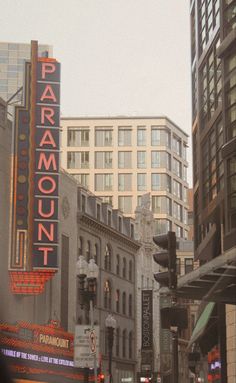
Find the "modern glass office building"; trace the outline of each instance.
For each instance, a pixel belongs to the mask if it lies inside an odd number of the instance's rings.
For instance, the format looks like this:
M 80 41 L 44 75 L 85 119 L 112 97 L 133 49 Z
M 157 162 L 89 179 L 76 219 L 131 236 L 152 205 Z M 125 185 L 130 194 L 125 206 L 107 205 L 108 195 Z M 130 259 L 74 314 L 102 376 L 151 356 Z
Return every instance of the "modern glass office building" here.
M 175 230 L 178 237 L 187 238 L 187 219 L 188 199 L 187 168 L 188 164 L 186 158 L 188 135 L 167 117 L 150 117 L 130 118 L 126 117 L 102 118 L 61 118 L 62 133 L 61 138 L 61 165 L 81 183 L 106 202 L 112 203 L 114 208 L 118 208 L 127 216 L 134 216 L 135 209 L 140 204 L 141 196 L 147 192 L 151 192 L 151 206 L 155 219 L 155 232 L 159 234 L 171 230 Z

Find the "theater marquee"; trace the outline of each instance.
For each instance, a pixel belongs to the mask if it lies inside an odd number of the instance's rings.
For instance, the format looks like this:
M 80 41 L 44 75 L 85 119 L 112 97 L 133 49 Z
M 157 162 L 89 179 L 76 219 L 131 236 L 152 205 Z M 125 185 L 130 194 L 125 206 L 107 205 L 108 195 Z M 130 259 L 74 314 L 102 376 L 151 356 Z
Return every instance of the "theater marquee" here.
M 45 58 L 38 58 L 37 49 L 37 42 L 31 42 L 31 61 L 26 63 L 25 70 L 25 84 L 24 89 L 25 99 L 24 106 L 17 106 L 15 113 L 14 154 L 13 162 L 12 205 L 11 223 L 12 227 L 12 238 L 10 260 L 10 269 L 12 292 L 19 294 L 37 294 L 43 292 L 46 281 L 52 277 L 58 268 L 58 223 L 59 145 L 60 93 L 60 65 L 55 59 Z

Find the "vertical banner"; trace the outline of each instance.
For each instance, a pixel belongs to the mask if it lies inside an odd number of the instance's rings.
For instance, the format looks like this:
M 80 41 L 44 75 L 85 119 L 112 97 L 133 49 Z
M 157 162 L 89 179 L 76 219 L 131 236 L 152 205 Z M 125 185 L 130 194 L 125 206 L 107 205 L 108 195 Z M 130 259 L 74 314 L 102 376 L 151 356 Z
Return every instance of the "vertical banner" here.
M 14 147 L 13 151 L 11 233 L 11 247 L 9 261 L 9 268 L 12 292 L 16 294 L 38 294 L 43 292 L 45 283 L 55 274 L 58 268 L 58 236 L 59 162 L 60 101 L 60 65 L 54 58 L 38 57 L 38 41 L 31 41 L 31 61 L 25 63 L 24 105 L 15 107 Z
M 152 290 L 142 290 L 142 350 L 152 350 L 153 348 L 153 294 Z

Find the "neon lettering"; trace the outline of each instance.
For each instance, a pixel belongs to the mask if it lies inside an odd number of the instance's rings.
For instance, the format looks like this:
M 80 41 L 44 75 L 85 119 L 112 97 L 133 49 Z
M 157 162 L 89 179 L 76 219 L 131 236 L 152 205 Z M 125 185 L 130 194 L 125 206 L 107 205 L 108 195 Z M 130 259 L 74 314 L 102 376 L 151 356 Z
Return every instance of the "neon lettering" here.
M 46 130 L 43 135 L 40 142 L 39 147 L 43 147 L 45 145 L 50 145 L 54 148 L 56 147 L 56 143 L 55 143 L 54 139 L 50 130 Z
M 56 65 L 52 63 L 42 63 L 42 79 L 45 79 L 46 78 L 46 74 L 50 74 L 54 73 L 56 69 Z
M 47 154 L 49 153 L 40 152 L 38 164 L 38 169 L 41 170 L 44 165 L 44 167 L 47 170 L 49 170 L 51 165 L 52 165 L 53 170 L 57 170 L 57 166 L 56 162 L 55 153 L 53 153 Z M 46 158 L 46 154 L 48 155 L 48 158 Z
M 44 265 L 45 267 L 48 263 L 48 252 L 52 252 L 53 250 L 53 248 L 49 247 L 39 247 L 38 249 L 39 251 L 43 251 Z
M 55 112 L 53 108 L 51 107 L 41 107 L 41 124 L 45 124 L 46 123 L 45 121 L 47 118 L 47 121 L 51 123 L 52 126 L 53 124 L 54 126 L 55 122 L 53 119 Z
M 54 192 L 56 188 L 56 183 L 54 179 L 50 176 L 45 176 L 41 178 L 40 179 L 38 182 L 38 187 L 41 193 L 44 194 L 50 194 Z M 47 180 L 50 184 L 51 182 L 51 188 L 49 189 L 45 189 L 44 185 L 43 185 Z
M 42 95 L 40 99 L 40 101 L 49 100 L 51 100 L 55 102 L 57 101 L 56 97 L 52 88 L 51 85 L 46 85 L 46 86 Z
M 50 200 L 50 211 L 48 212 L 43 211 L 43 202 L 45 202 L 45 200 L 41 199 L 39 199 L 38 202 L 38 214 L 43 218 L 48 218 L 52 216 L 53 216 L 53 215 L 55 211 L 55 202 L 54 200 Z
M 48 231 L 46 227 L 42 224 L 44 223 L 39 223 L 38 226 L 38 240 L 41 241 L 42 239 L 42 235 L 45 234 L 45 235 L 48 239 L 48 240 L 52 242 L 54 239 L 54 223 L 50 223 L 50 231 Z

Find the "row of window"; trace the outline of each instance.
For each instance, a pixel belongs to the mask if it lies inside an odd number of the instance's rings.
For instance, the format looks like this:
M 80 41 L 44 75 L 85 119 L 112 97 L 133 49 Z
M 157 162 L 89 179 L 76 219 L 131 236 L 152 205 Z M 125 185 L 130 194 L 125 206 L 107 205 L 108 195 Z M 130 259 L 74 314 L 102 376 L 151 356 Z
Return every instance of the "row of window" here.
M 199 4 L 198 13 L 199 11 L 199 37 L 200 35 L 199 44 L 199 49 L 200 53 L 203 51 L 212 34 L 215 27 L 219 25 L 220 17 L 220 0 L 201 0 L 201 4 Z
M 187 188 L 182 186 L 182 184 L 176 180 L 173 180 L 173 185 L 171 185 L 171 178 L 169 175 L 156 173 L 151 173 L 151 191 L 158 191 L 165 190 L 171 193 L 171 192 L 180 199 L 186 200 L 187 196 Z M 95 191 L 113 191 L 113 180 L 114 176 L 111 172 L 106 174 L 102 173 L 100 174 L 95 174 Z M 133 183 L 133 173 L 119 173 L 118 176 L 118 191 L 132 191 L 133 189 L 132 183 Z M 135 189 L 139 191 L 147 191 L 147 179 L 148 175 L 145 173 L 137 173 L 137 185 Z M 79 175 L 75 175 L 76 179 L 84 186 L 89 187 L 89 174 L 81 174 Z
M 126 257 L 122 257 L 117 253 L 115 260 L 114 257 L 112 248 L 110 244 L 106 244 L 103 262 L 100 258 L 100 254 L 99 247 L 97 243 L 92 248 L 91 243 L 89 240 L 84 243 L 84 239 L 81 235 L 79 238 L 79 246 L 78 251 L 80 256 L 85 254 L 86 261 L 88 262 L 90 258 L 94 258 L 96 264 L 108 271 L 115 273 L 117 275 L 127 279 L 132 282 L 133 278 L 133 264 L 132 260 L 127 261 Z M 113 263 L 115 263 L 114 270 L 113 267 Z
M 122 332 L 120 328 L 121 327 L 117 327 L 115 331 L 114 341 L 115 351 L 115 356 L 119 358 L 119 357 L 128 358 L 130 359 L 133 358 L 133 343 L 134 341 L 133 336 L 133 332 L 132 331 L 128 331 L 125 328 Z M 108 337 L 106 337 L 105 344 L 105 354 L 107 354 L 109 349 L 108 344 Z
M 187 166 L 182 166 L 182 162 L 173 157 L 171 164 L 171 156 L 169 153 L 161 151 L 151 151 L 151 168 L 165 168 L 171 171 L 179 177 L 186 179 L 187 175 Z M 87 169 L 91 166 L 90 161 L 89 155 L 89 151 L 72 151 L 67 153 L 67 169 Z M 94 169 L 112 169 L 114 165 L 113 162 L 113 152 L 95 152 L 95 160 Z M 129 169 L 133 168 L 132 159 L 132 151 L 119 151 L 118 154 L 118 169 Z M 134 165 L 139 169 L 143 169 L 147 168 L 147 152 L 143 151 L 137 151 L 137 163 Z
M 147 132 L 145 128 L 138 128 L 137 133 L 137 146 L 148 146 L 151 144 L 151 146 L 164 146 L 170 148 L 177 154 L 185 159 L 186 159 L 186 153 L 187 147 L 186 142 L 182 144 L 181 139 L 174 135 L 171 143 L 171 135 L 169 130 L 165 129 L 159 129 L 153 127 L 151 130 L 151 143 L 148 142 Z M 90 133 L 89 129 L 78 128 L 74 127 L 68 127 L 67 145 L 71 147 L 84 146 L 89 146 L 90 142 L 90 138 L 89 137 Z M 96 128 L 95 131 L 95 146 L 98 147 L 113 146 L 113 129 L 100 129 Z M 132 129 L 118 128 L 118 146 L 132 146 Z
M 111 285 L 111 282 L 107 279 L 104 284 L 104 308 L 111 311 L 115 311 L 124 315 L 128 315 L 130 317 L 134 316 L 133 315 L 133 301 L 132 294 L 131 294 L 127 297 L 125 290 L 121 295 L 120 289 L 116 289 L 114 298 L 112 289 Z

